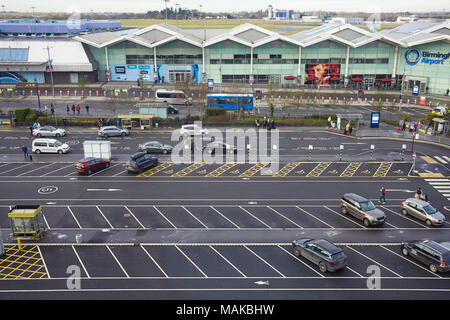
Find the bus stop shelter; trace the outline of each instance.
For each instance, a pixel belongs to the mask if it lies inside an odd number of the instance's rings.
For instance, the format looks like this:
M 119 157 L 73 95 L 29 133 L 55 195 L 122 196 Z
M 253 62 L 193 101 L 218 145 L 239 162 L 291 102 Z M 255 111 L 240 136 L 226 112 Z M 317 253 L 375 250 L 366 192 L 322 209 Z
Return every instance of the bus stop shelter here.
M 443 134 L 447 134 L 448 132 L 449 126 L 449 122 L 448 120 L 436 117 L 432 119 L 433 125 L 433 129 L 435 133 Z
M 17 205 L 12 208 L 8 214 L 8 218 L 10 219 L 12 233 L 13 239 L 21 238 L 22 239 L 39 239 L 45 229 L 43 213 L 41 205 Z
M 345 127 L 349 120 L 351 124 L 354 129 L 358 129 L 360 121 L 364 118 L 362 114 L 336 114 L 337 118 L 336 127 L 340 130 Z

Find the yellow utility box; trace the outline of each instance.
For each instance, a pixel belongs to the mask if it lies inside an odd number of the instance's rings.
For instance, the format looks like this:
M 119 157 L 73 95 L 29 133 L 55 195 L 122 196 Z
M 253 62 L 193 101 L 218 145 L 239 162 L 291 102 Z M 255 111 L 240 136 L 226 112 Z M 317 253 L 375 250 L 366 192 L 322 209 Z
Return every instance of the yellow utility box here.
M 19 239 L 39 239 L 42 235 L 45 230 L 45 226 L 42 208 L 40 205 L 15 205 L 8 214 L 11 223 L 11 227 L 13 239 L 21 238 Z

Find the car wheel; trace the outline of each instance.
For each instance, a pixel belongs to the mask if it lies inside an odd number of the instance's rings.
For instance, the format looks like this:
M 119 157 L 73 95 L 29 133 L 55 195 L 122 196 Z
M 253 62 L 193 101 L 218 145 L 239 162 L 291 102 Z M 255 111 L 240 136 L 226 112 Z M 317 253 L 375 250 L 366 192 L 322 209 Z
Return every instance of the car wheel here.
M 432 223 L 428 218 L 425 222 L 427 226 L 431 226 L 432 224 Z
M 405 247 L 404 249 L 403 247 L 402 252 L 404 256 L 408 256 L 409 253 L 407 249 Z
M 406 216 L 408 213 L 404 208 L 403 210 L 402 208 L 401 213 Z
M 341 206 L 341 211 L 343 214 L 347 214 L 348 212 L 347 208 L 343 206 L 342 208 Z
M 321 262 L 319 262 L 319 270 L 324 273 L 325 272 L 327 271 L 327 267 L 325 263 Z
M 41 133 L 37 133 L 37 137 L 40 137 L 38 138 L 42 137 L 42 134 Z
M 301 249 L 297 247 L 296 246 L 293 250 L 294 255 L 297 257 L 299 257 L 301 254 Z
M 91 175 L 92 173 L 91 169 L 90 168 L 87 172 L 88 175 Z
M 436 273 L 438 270 L 437 266 L 433 264 L 430 264 L 429 267 L 430 271 L 434 273 Z
M 168 152 L 168 150 L 164 149 L 162 153 L 165 154 L 169 153 Z
M 103 136 L 104 138 L 108 138 L 110 136 L 108 134 L 104 134 Z
M 58 150 L 57 152 L 58 154 L 62 154 L 64 152 L 62 150 Z
M 35 152 L 36 154 L 40 154 L 42 152 L 38 149 L 36 149 Z
M 105 165 L 105 168 L 107 168 L 111 165 L 110 164 L 108 161 Z
M 121 135 L 123 137 L 127 134 L 124 132 L 122 132 Z
M 370 225 L 370 221 L 366 218 L 364 220 L 363 218 L 363 223 L 365 227 L 368 227 Z
M 58 133 L 57 132 L 55 136 L 57 137 L 60 137 L 60 134 Z

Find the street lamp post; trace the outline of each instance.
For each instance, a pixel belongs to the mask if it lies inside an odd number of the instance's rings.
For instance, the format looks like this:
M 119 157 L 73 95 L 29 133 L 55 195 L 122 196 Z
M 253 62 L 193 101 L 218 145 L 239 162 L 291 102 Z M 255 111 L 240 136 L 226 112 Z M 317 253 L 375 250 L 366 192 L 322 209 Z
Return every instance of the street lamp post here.
M 34 80 L 36 87 L 36 92 L 38 100 L 38 103 L 39 111 L 41 107 L 40 100 L 38 85 L 36 77 L 35 76 Z
M 54 87 L 53 74 L 53 68 L 52 61 L 50 55 L 50 47 L 47 45 L 46 49 L 48 54 L 48 62 L 47 62 L 49 66 L 51 79 L 52 93 L 52 97 L 55 97 Z

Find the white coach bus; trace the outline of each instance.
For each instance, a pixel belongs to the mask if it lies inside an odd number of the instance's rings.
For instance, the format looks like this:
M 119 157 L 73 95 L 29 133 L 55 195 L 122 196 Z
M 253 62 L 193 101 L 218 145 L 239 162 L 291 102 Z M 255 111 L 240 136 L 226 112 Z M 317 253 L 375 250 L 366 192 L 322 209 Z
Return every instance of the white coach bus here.
M 155 93 L 156 102 L 162 103 L 175 104 L 186 104 L 191 103 L 191 99 L 190 98 L 186 96 L 184 92 L 180 90 L 173 90 L 158 89 Z

